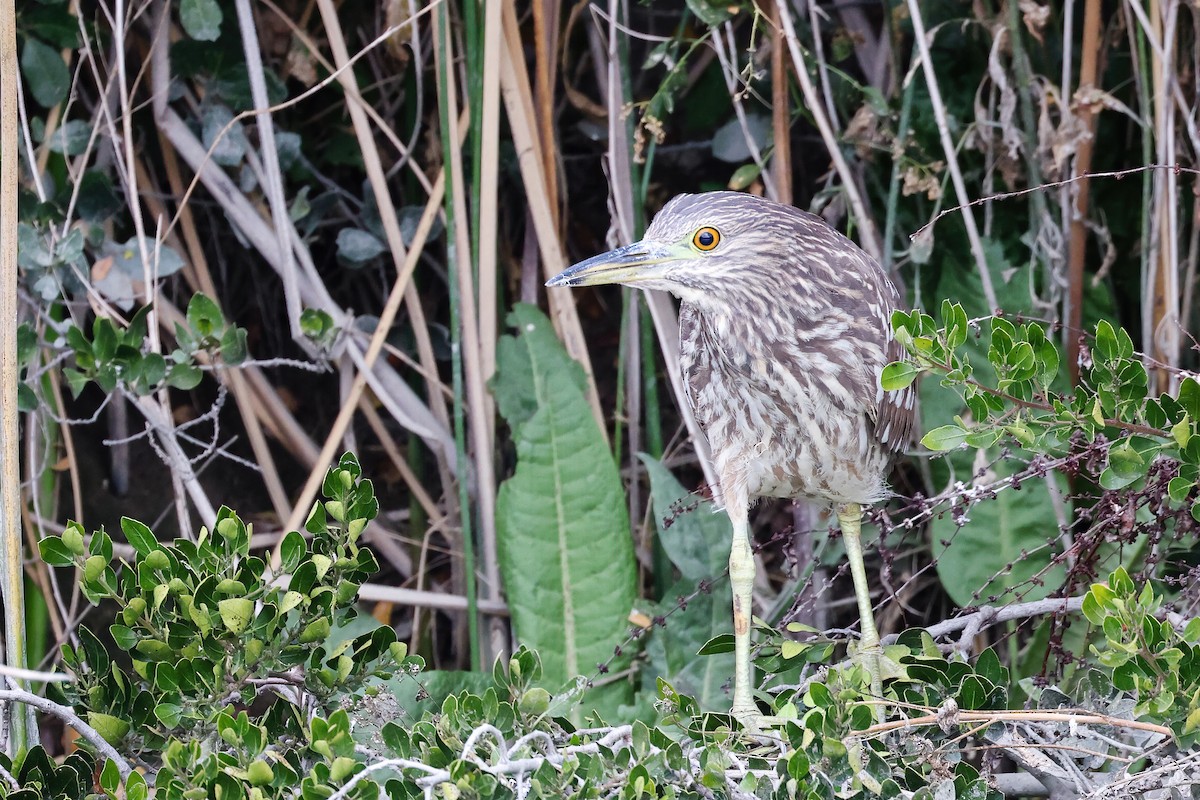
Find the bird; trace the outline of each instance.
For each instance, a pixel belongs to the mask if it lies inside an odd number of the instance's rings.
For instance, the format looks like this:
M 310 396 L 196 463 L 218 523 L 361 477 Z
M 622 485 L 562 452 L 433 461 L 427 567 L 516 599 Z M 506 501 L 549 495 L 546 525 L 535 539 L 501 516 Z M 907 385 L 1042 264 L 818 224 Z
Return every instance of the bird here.
M 802 499 L 832 506 L 839 520 L 860 614 L 860 639 L 855 657 L 864 660 L 872 695 L 882 697 L 881 652 L 861 546 L 862 508 L 892 496 L 886 480 L 893 457 L 907 446 L 914 419 L 914 387 L 884 391 L 880 376 L 886 364 L 906 359 L 906 351 L 892 334 L 891 315 L 902 303 L 897 287 L 877 261 L 815 214 L 743 192 L 719 191 L 677 195 L 660 209 L 641 240 L 579 262 L 547 281 L 547 287 L 576 287 L 612 284 L 669 292 L 679 298 L 680 362 L 688 402 L 710 446 L 721 500 L 733 526 L 729 570 L 732 594 L 735 658 L 732 715 L 751 731 L 765 720 L 754 700 L 750 640 L 755 567 L 748 522 L 750 504 L 761 497 Z

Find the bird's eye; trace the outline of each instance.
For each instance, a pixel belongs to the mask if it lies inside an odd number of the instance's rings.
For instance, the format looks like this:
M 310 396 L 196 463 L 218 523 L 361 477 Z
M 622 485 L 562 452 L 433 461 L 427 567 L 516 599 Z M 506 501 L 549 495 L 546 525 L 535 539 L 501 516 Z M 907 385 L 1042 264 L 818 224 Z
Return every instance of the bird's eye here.
M 714 227 L 703 227 L 694 234 L 692 241 L 693 246 L 699 250 L 707 252 L 716 248 L 720 241 L 721 235 Z

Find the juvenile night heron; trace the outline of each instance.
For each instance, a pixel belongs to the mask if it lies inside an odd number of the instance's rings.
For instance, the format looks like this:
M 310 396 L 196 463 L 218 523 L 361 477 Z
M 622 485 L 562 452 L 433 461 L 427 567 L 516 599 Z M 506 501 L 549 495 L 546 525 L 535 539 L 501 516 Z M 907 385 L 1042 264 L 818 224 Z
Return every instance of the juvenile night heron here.
M 861 618 L 861 649 L 876 697 L 881 693 L 880 650 L 860 543 L 862 507 L 889 495 L 885 480 L 891 456 L 907 443 L 913 416 L 912 388 L 886 393 L 879 382 L 883 366 L 905 355 L 891 335 L 890 316 L 900 301 L 896 288 L 878 262 L 815 215 L 747 194 L 717 192 L 677 196 L 660 211 L 641 241 L 583 261 L 550 280 L 548 286 L 626 285 L 668 291 L 680 298 L 681 364 L 691 406 L 709 441 L 733 535 L 729 565 L 733 596 L 735 643 L 734 715 L 754 725 L 760 714 L 753 699 L 749 648 L 755 566 L 748 532 L 748 506 L 757 497 L 805 498 L 834 505 L 841 525 Z

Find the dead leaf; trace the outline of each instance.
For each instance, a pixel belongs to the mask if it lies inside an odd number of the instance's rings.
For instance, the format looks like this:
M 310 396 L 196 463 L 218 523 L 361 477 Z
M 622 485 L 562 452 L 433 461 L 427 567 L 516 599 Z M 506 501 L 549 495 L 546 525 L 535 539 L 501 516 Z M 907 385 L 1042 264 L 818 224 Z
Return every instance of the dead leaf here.
M 632 609 L 628 617 L 628 621 L 632 624 L 644 629 L 649 629 L 652 624 L 652 620 L 650 616 L 636 609 Z
M 909 196 L 924 192 L 929 200 L 937 200 L 941 195 L 941 181 L 939 175 L 943 170 L 945 165 L 943 161 L 936 161 L 924 167 L 915 165 L 909 166 L 903 172 L 902 195 Z
M 1017 6 L 1022 13 L 1023 20 L 1028 31 L 1039 43 L 1044 44 L 1043 36 L 1042 34 L 1048 21 L 1050 13 L 1050 7 L 1040 5 L 1033 0 L 1020 0 Z
M 98 282 L 103 280 L 110 272 L 114 264 L 114 256 L 105 256 L 94 263 L 91 270 L 91 275 L 93 282 Z

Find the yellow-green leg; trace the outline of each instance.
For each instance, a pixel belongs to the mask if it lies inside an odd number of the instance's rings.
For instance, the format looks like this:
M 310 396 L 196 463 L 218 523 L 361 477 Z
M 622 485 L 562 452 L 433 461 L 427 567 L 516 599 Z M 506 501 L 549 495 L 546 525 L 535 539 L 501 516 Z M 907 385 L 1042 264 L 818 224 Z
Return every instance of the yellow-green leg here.
M 750 638 L 755 564 L 749 538 L 747 503 L 740 498 L 727 496 L 725 500 L 733 529 L 733 538 L 729 561 L 729 571 L 733 600 L 735 647 L 734 695 L 732 712 L 747 728 L 757 728 L 762 717 L 753 698 L 752 666 L 750 656 Z
M 873 619 L 873 609 L 865 569 L 861 538 L 862 507 L 856 503 L 848 503 L 838 507 L 837 513 L 849 562 L 860 615 L 861 637 L 859 652 L 870 677 L 870 692 L 876 698 L 882 698 L 881 649 L 878 632 Z M 882 717 L 882 706 L 875 705 L 875 715 L 878 720 Z

